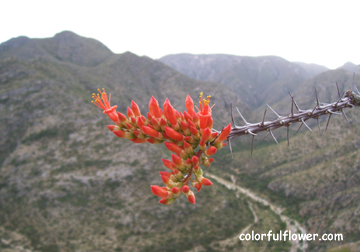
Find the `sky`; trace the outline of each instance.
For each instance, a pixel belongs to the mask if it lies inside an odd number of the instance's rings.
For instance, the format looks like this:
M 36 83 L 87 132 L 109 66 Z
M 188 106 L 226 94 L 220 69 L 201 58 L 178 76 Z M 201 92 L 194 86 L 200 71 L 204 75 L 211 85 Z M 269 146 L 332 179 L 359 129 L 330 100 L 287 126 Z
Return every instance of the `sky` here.
M 276 55 L 289 60 L 322 65 L 334 69 L 349 61 L 357 65 L 360 64 L 360 43 L 359 26 L 360 1 L 289 1 L 249 1 L 211 1 L 193 0 L 171 1 L 173 0 L 160 1 L 154 0 L 140 1 L 66 1 L 12 1 L 5 1 L 1 4 L 0 27 L 0 44 L 14 37 L 25 36 L 32 38 L 52 37 L 61 31 L 70 30 L 81 36 L 97 39 L 115 53 L 130 51 L 140 56 L 145 55 L 156 60 L 166 55 L 180 53 L 203 54 L 228 54 L 246 56 Z

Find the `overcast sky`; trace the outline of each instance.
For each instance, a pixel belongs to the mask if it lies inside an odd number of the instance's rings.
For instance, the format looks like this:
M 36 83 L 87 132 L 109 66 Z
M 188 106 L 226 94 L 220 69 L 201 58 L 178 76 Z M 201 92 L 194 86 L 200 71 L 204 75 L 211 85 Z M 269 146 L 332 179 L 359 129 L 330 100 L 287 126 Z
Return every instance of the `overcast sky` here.
M 329 68 L 336 68 L 349 61 L 360 65 L 360 41 L 359 26 L 360 1 L 269 1 L 208 1 L 173 1 L 169 0 L 163 1 L 150 0 L 144 1 L 65 1 L 33 1 L 3 1 L 1 5 L 0 26 L 0 43 L 22 35 L 32 38 L 51 37 L 64 30 L 70 30 L 82 36 L 99 40 L 115 53 L 130 51 L 140 56 L 145 55 L 155 59 L 170 54 L 182 53 L 203 54 L 213 54 L 218 53 L 249 56 L 276 55 L 291 61 L 298 61 L 323 65 Z

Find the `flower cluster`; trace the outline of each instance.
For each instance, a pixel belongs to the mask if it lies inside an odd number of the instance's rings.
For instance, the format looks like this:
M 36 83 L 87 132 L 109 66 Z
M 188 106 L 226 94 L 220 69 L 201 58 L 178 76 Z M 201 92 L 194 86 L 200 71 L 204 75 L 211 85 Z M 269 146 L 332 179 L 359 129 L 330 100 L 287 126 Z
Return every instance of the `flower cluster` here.
M 113 132 L 117 137 L 126 138 L 135 143 L 165 144 L 166 148 L 173 152 L 171 160 L 162 159 L 164 164 L 171 172 L 160 171 L 160 176 L 165 185 L 162 187 L 155 185 L 150 186 L 153 194 L 161 198 L 160 204 L 172 204 L 182 192 L 186 196 L 189 202 L 195 204 L 195 197 L 193 191 L 189 188 L 189 183 L 199 191 L 203 185 L 208 186 L 212 185 L 211 181 L 203 176 L 203 172 L 200 165 L 209 167 L 214 159 L 209 157 L 215 154 L 217 150 L 222 148 L 226 145 L 224 142 L 227 138 L 231 130 L 230 124 L 225 127 L 220 134 L 212 129 L 213 123 L 211 106 L 209 106 L 210 96 L 204 99 L 201 92 L 198 112 L 195 112 L 192 98 L 188 95 L 185 100 L 186 110 L 183 114 L 174 109 L 168 99 L 166 99 L 161 110 L 157 101 L 153 96 L 149 103 L 149 111 L 146 117 L 141 114 L 139 107 L 133 100 L 130 107 L 127 108 L 127 116 L 121 113 L 116 111 L 117 106 L 110 106 L 110 99 L 103 88 L 103 91 L 98 90 L 100 94 L 93 94 L 93 99 L 92 103 L 102 109 L 116 125 L 108 125 L 109 130 Z

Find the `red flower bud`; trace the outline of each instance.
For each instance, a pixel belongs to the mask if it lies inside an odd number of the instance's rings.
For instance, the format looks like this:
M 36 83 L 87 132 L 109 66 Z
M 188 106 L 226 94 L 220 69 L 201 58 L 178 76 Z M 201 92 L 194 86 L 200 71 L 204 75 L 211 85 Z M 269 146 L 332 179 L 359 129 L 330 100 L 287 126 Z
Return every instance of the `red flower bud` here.
M 172 190 L 171 190 L 173 194 L 179 194 L 180 193 L 180 189 L 177 187 L 173 187 Z
M 147 126 L 142 126 L 142 130 L 144 133 L 145 134 L 149 136 L 153 137 L 160 140 L 164 139 L 164 136 L 159 132 Z
M 209 157 L 210 156 L 215 154 L 217 150 L 217 148 L 213 146 L 211 146 L 211 147 L 207 149 L 204 153 L 205 155 Z
M 159 171 L 159 172 L 161 176 L 165 176 L 170 177 L 171 173 L 163 171 Z
M 193 148 L 192 147 L 189 143 L 185 142 L 184 143 L 184 149 L 186 153 L 191 154 L 193 153 Z M 215 146 L 214 148 L 216 149 Z
M 150 114 L 156 118 L 160 118 L 162 113 L 161 112 L 160 108 L 159 107 L 158 101 L 152 96 L 152 98 L 150 100 L 149 104 L 149 108 Z
M 175 153 L 179 155 L 180 155 L 180 154 L 183 149 L 175 144 L 176 143 L 165 142 L 164 143 L 166 147 L 166 148 Z
M 182 192 L 186 194 L 186 192 L 187 194 L 190 190 L 189 186 L 185 185 L 182 187 Z
M 140 110 L 137 104 L 132 100 L 131 103 L 131 108 L 135 116 L 137 117 L 141 116 Z
M 182 165 L 183 163 L 182 159 L 178 156 L 173 154 L 172 155 L 172 160 L 175 165 L 178 166 Z
M 211 130 L 208 128 L 204 128 L 206 129 L 202 130 L 201 140 L 205 142 L 210 138 L 211 134 Z
M 209 179 L 205 178 L 202 178 L 201 183 L 202 184 L 206 186 L 208 186 L 212 185 L 212 183 Z
M 181 116 L 179 112 L 175 110 L 174 109 L 175 114 L 175 118 L 178 120 L 181 119 Z
M 169 160 L 165 159 L 162 159 L 163 163 L 165 166 L 166 167 L 170 169 L 170 170 L 174 170 L 175 166 L 176 167 L 174 163 Z
M 199 149 L 204 152 L 206 150 L 206 146 L 205 142 L 201 140 L 199 144 Z
M 162 198 L 166 198 L 170 196 L 170 193 L 164 189 L 156 185 L 151 185 L 151 190 L 153 194 L 157 196 Z
M 127 110 L 127 114 L 128 118 L 133 117 L 135 116 L 132 110 L 128 107 Z
M 184 115 L 180 112 L 181 120 L 182 121 L 186 120 L 185 119 Z
M 185 111 L 184 112 L 184 116 L 186 121 L 188 122 L 189 121 L 193 121 L 193 119 L 191 115 L 193 114 L 190 114 Z
M 184 136 L 178 132 L 177 132 L 173 129 L 169 127 L 165 127 L 165 132 L 167 135 L 167 136 L 176 141 L 183 141 Z
M 142 118 L 140 117 L 138 117 L 136 123 L 137 126 L 139 126 L 137 127 L 141 129 L 142 127 L 143 125 L 144 127 L 144 122 Z
M 190 126 L 190 130 L 191 134 L 195 137 L 199 137 L 199 131 L 194 127 Z
M 194 104 L 192 99 L 188 94 L 185 101 L 186 108 L 188 113 L 191 115 L 195 112 L 194 109 Z
M 119 120 L 123 123 L 127 123 L 128 121 L 128 120 L 125 115 L 119 112 L 118 111 L 118 116 Z
M 196 126 L 192 121 L 188 121 L 189 127 L 190 129 L 190 127 L 194 127 L 196 130 Z
M 159 203 L 164 204 L 162 205 L 167 205 L 171 204 L 176 200 L 173 198 L 164 198 L 160 200 Z
M 213 132 L 212 134 L 211 132 L 211 135 L 209 139 L 210 142 L 214 141 L 218 134 L 217 132 Z
M 120 128 L 115 125 L 107 125 L 107 126 L 110 131 L 119 130 L 119 129 Z
M 152 118 L 153 118 L 151 114 L 148 112 L 147 113 L 147 117 L 148 121 L 150 121 L 151 123 Z
M 227 138 L 231 131 L 231 124 L 228 124 L 222 131 L 219 136 L 216 140 L 216 142 L 222 142 L 227 139 Z
M 121 138 L 124 138 L 125 136 L 125 132 L 121 130 L 116 130 L 112 132 L 117 136 Z
M 198 192 L 201 190 L 202 184 L 198 182 L 194 182 L 192 183 L 195 188 L 196 188 Z
M 160 120 L 160 126 L 165 126 L 163 127 L 167 126 L 167 123 L 166 122 L 162 117 Z
M 194 123 L 197 124 L 199 122 L 200 118 L 198 114 L 194 112 L 192 116 L 193 120 Z
M 135 125 L 136 123 L 136 118 L 134 117 L 130 117 L 131 123 Z
M 195 196 L 193 195 L 189 195 L 187 198 L 190 203 L 195 204 Z
M 168 119 L 171 125 L 176 125 L 177 123 L 177 121 L 175 115 L 175 111 L 173 107 L 171 105 L 168 99 L 166 99 L 163 106 L 164 110 L 165 117 Z
M 163 182 L 163 183 L 167 185 L 169 183 L 170 177 L 162 175 L 160 175 Z
M 152 125 L 155 130 L 160 131 L 160 126 L 158 120 L 159 119 L 154 118 L 153 117 L 150 121 Z
M 193 156 L 191 159 L 194 165 L 198 165 L 199 162 L 199 158 L 197 156 Z

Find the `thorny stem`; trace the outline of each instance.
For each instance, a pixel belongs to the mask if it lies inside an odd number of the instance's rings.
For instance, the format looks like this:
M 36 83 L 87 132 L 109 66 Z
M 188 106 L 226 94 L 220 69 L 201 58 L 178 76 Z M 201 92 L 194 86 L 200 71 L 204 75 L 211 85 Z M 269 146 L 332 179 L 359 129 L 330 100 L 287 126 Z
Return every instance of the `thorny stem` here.
M 237 126 L 233 123 L 233 127 L 227 139 L 230 145 L 232 139 L 243 135 L 250 134 L 254 137 L 258 132 L 266 131 L 271 134 L 276 142 L 277 142 L 275 138 L 272 133 L 273 130 L 284 126 L 288 128 L 292 123 L 300 122 L 305 125 L 310 129 L 305 122 L 307 120 L 313 118 L 318 120 L 318 117 L 329 113 L 329 119 L 332 114 L 339 114 L 336 112 L 340 111 L 348 121 L 343 109 L 348 107 L 350 108 L 354 106 L 360 106 L 360 97 L 355 94 L 350 90 L 347 91 L 345 97 L 343 98 L 340 97 L 337 101 L 329 104 L 322 104 L 322 107 L 318 101 L 317 92 L 315 88 L 316 96 L 316 104 L 315 108 L 307 110 L 300 110 L 292 96 L 292 104 L 291 106 L 295 105 L 298 110 L 295 114 L 291 110 L 291 114 L 284 116 L 279 116 L 269 105 L 269 108 L 279 117 L 275 120 L 271 121 L 264 121 L 257 123 L 248 123 L 241 114 L 240 111 L 238 111 L 241 117 L 246 123 L 246 125 L 241 127 Z M 232 114 L 232 108 L 231 111 Z M 231 151 L 231 145 L 230 148 Z

